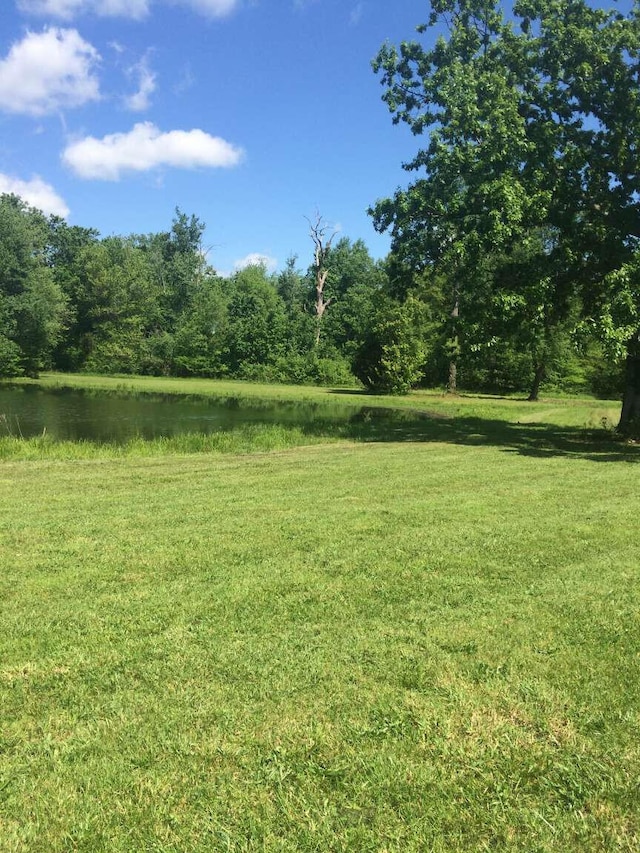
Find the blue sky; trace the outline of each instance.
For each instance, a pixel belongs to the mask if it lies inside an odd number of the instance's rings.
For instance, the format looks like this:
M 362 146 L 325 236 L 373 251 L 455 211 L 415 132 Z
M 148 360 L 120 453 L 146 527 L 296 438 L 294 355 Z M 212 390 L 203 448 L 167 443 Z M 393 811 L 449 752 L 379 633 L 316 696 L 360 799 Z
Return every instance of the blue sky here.
M 64 215 L 71 224 L 96 227 L 103 236 L 169 230 L 176 206 L 206 222 L 205 247 L 210 247 L 208 261 L 225 274 L 257 254 L 280 270 L 293 252 L 303 269 L 313 258 L 306 219 L 318 213 L 352 240 L 362 238 L 376 258 L 387 253 L 388 239 L 375 234 L 366 207 L 409 180 L 400 163 L 414 155 L 418 142 L 405 126 L 393 126 L 370 62 L 385 39 L 395 43 L 413 36 L 416 25 L 428 16 L 428 4 L 419 0 L 2 0 L 0 35 L 0 192 L 16 192 L 38 207 Z

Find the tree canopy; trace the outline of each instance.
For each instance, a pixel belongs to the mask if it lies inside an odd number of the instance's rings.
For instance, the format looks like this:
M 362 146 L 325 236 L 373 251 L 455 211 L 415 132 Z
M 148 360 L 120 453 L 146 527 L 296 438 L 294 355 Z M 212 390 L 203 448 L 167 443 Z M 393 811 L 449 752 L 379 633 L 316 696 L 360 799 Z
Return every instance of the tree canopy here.
M 609 347 L 626 353 L 628 376 L 621 426 L 628 429 L 640 417 L 638 291 L 636 273 L 640 219 L 637 150 L 640 110 L 638 71 L 640 24 L 636 7 L 627 13 L 595 8 L 583 0 L 520 0 L 507 20 L 499 4 L 477 0 L 433 0 L 428 21 L 416 29 L 424 37 L 438 25 L 443 35 L 383 46 L 373 64 L 385 88 L 384 97 L 395 123 L 406 122 L 416 136 L 427 135 L 426 144 L 404 168 L 419 176 L 391 198 L 380 200 L 372 210 L 376 228 L 391 232 L 393 252 L 414 269 L 443 269 L 451 284 L 452 339 L 476 306 L 481 312 L 496 304 L 496 290 L 504 296 L 504 277 L 477 275 L 486 258 L 512 263 L 517 247 L 528 246 L 528 260 L 521 264 L 511 291 L 526 311 L 537 310 L 539 334 L 531 337 L 541 353 L 558 325 L 565 323 L 578 298 L 585 321 L 596 327 Z

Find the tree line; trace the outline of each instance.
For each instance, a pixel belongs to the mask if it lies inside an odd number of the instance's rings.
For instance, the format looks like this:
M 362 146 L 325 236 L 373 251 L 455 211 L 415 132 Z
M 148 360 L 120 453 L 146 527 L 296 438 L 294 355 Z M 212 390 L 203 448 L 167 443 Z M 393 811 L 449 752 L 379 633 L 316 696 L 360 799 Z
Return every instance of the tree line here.
M 341 384 L 360 382 L 373 391 L 399 393 L 419 384 L 495 392 L 521 391 L 536 400 L 541 388 L 623 396 L 621 430 L 638 431 L 640 421 L 640 10 L 599 9 L 585 0 L 516 0 L 507 14 L 494 0 L 432 0 L 428 17 L 414 40 L 383 46 L 374 61 L 394 123 L 405 123 L 423 144 L 405 167 L 415 179 L 369 209 L 375 228 L 391 235 L 391 251 L 383 261 L 374 261 L 364 243 L 334 234 L 320 215 L 309 221 L 310 249 L 306 267 L 293 258 L 276 274 L 258 265 L 222 277 L 207 262 L 201 246 L 203 222 L 178 210 L 167 232 L 107 237 L 36 211 L 14 196 L 0 196 L 0 375 L 33 374 L 46 367 L 69 371 L 123 372 Z
M 331 233 L 319 217 L 310 222 L 310 258 L 304 270 L 292 256 L 281 271 L 272 274 L 258 264 L 221 277 L 207 261 L 202 248 L 203 222 L 178 210 L 168 231 L 151 234 L 101 237 L 95 229 L 70 225 L 58 216 L 47 217 L 14 195 L 0 196 L 0 376 L 35 375 L 41 370 L 241 378 L 253 380 L 350 385 L 360 382 L 372 391 L 398 393 L 418 384 L 439 385 L 446 378 L 451 351 L 447 296 L 452 283 L 438 270 L 411 271 L 393 253 L 383 261 L 374 260 L 363 241 Z M 526 329 L 505 323 L 500 333 L 471 324 L 458 344 L 462 381 L 468 389 L 491 391 L 529 391 L 535 375 L 535 354 Z M 620 370 L 603 368 L 601 348 L 594 337 L 578 350 L 568 324 L 556 330 L 553 352 L 547 363 L 547 380 L 557 389 L 616 393 Z M 485 276 L 498 274 L 487 265 Z

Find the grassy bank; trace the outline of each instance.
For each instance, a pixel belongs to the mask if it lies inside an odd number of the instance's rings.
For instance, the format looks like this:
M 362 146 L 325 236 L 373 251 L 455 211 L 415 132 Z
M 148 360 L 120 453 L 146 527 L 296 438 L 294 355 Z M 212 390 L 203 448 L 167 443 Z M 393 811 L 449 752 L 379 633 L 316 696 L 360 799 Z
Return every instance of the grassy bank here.
M 0 556 L 3 611 L 0 628 L 0 849 L 10 851 L 423 851 L 636 851 L 640 845 L 639 569 L 637 451 L 584 428 L 602 406 L 592 401 L 544 401 L 537 408 L 515 401 L 444 400 L 424 393 L 401 405 L 440 413 L 378 434 L 366 433 L 308 447 L 309 435 L 256 448 L 257 433 L 226 454 L 166 445 L 163 452 L 91 447 L 71 458 L 51 448 L 0 462 Z
M 338 440 L 327 431 L 318 430 L 313 436 L 296 426 L 261 425 L 244 425 L 229 431 L 222 431 L 209 434 L 189 433 L 152 439 L 134 438 L 123 443 L 100 443 L 89 441 L 72 442 L 56 440 L 47 435 L 26 439 L 10 435 L 0 436 L 0 460 L 69 460 L 160 457 L 171 455 L 200 454 L 239 454 L 271 452 L 311 444 L 332 443 Z

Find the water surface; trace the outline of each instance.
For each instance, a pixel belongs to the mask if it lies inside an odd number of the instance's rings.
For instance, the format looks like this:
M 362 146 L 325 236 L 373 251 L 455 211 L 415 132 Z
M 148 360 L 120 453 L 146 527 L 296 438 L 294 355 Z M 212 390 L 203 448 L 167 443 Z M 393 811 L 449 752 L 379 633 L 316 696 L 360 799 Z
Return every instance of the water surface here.
M 208 433 L 231 430 L 245 424 L 279 424 L 297 426 L 312 431 L 338 425 L 355 425 L 375 419 L 386 423 L 394 416 L 390 410 L 362 407 L 358 409 L 338 403 L 256 401 L 249 403 L 230 400 L 150 394 L 131 395 L 104 391 L 86 391 L 74 389 L 44 389 L 34 386 L 0 386 L 0 436 L 9 434 L 26 438 L 45 434 L 59 440 L 125 443 L 136 436 L 146 439 L 174 436 L 186 433 Z

